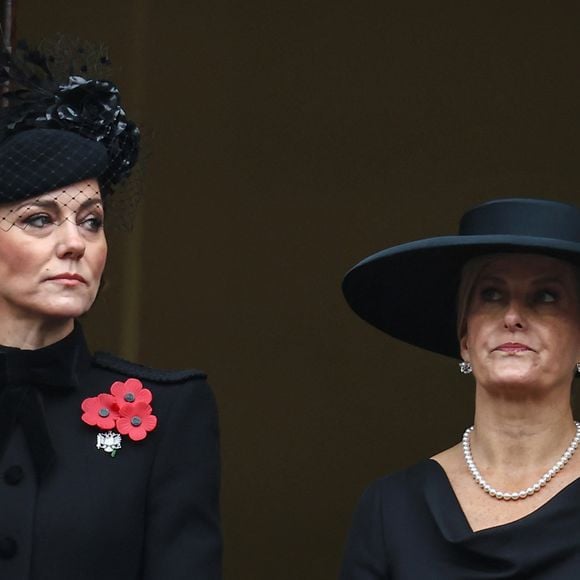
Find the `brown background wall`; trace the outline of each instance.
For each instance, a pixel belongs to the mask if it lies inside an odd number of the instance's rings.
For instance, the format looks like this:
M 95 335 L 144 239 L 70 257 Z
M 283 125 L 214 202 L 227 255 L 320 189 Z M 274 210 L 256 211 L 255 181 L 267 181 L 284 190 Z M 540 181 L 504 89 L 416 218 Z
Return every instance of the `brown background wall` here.
M 79 0 L 17 0 L 16 22 L 19 35 L 35 41 L 58 32 L 108 44 L 128 110 L 152 133 L 141 213 L 132 237 L 113 231 L 108 287 L 86 322 L 94 347 L 114 350 L 148 364 L 167 367 L 198 366 L 208 371 L 219 402 L 223 437 L 223 512 L 227 578 L 245 580 L 329 580 L 336 577 L 343 541 L 356 498 L 370 480 L 455 443 L 471 417 L 471 380 L 459 377 L 454 363 L 387 339 L 355 318 L 344 305 L 339 288 L 342 275 L 358 259 L 384 246 L 424 236 L 451 233 L 464 208 L 490 197 L 530 195 L 580 202 L 578 111 L 580 102 L 579 11 L 567 12 L 560 3 L 287 1 Z

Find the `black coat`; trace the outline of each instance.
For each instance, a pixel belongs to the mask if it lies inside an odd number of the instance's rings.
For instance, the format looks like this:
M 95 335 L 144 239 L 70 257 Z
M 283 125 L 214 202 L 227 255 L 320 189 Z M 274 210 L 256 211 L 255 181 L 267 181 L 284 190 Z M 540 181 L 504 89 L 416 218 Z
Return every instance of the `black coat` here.
M 34 351 L 7 349 L 0 350 L 0 409 L 4 414 L 3 426 L 10 422 L 8 415 L 19 415 L 8 403 L 7 393 L 26 391 L 42 402 L 48 434 L 35 441 L 28 441 L 31 412 L 3 434 L 4 448 L 0 462 L 0 578 L 8 580 L 181 580 L 217 580 L 221 578 L 221 540 L 218 509 L 219 487 L 219 454 L 216 404 L 202 372 L 195 371 L 173 372 L 152 370 L 109 355 L 90 355 L 78 324 L 72 334 L 54 345 Z M 151 405 L 158 420 L 157 426 L 143 441 L 135 442 L 124 434 L 121 448 L 114 456 L 96 447 L 97 434 L 104 431 L 81 422 L 81 403 L 86 398 L 109 392 L 112 382 L 138 378 L 153 394 Z M 38 378 L 30 378 L 30 369 L 36 365 L 41 369 L 35 374 L 51 376 L 69 372 L 75 385 L 63 390 L 64 385 L 43 386 Z M 43 463 L 50 454 L 42 442 L 52 444 L 56 459 L 39 479 Z M 42 415 L 34 415 L 35 434 L 42 433 Z

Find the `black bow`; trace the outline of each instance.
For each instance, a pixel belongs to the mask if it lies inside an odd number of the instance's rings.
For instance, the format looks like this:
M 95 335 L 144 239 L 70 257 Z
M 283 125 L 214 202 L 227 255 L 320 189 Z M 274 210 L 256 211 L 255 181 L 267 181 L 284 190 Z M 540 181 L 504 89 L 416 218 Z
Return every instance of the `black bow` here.
M 3 455 L 11 435 L 17 424 L 21 425 L 30 451 L 33 464 L 39 481 L 47 474 L 56 461 L 56 454 L 46 422 L 42 393 L 49 395 L 62 395 L 77 387 L 79 383 L 76 371 L 76 354 L 79 350 L 70 348 L 74 333 L 55 345 L 37 350 L 23 350 L 4 347 L 0 349 L 0 459 Z

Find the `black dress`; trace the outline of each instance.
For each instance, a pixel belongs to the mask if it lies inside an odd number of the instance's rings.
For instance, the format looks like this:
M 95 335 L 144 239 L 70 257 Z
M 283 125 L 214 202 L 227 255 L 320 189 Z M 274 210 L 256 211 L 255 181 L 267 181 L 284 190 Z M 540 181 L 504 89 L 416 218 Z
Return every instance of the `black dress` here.
M 57 343 L 33 352 L 0 346 L 0 578 L 10 580 L 192 580 L 217 580 L 221 578 L 221 539 L 218 509 L 219 481 L 219 459 L 216 405 L 203 373 L 198 371 L 160 372 L 108 355 L 90 355 L 78 323 L 71 334 Z M 81 401 L 109 391 L 113 382 L 138 379 L 152 394 L 151 406 L 158 424 L 141 442 L 122 435 L 122 446 L 114 455 L 97 446 L 97 435 L 104 430 L 82 422 Z
M 363 495 L 356 510 L 343 561 L 341 580 L 473 580 L 509 579 L 575 580 L 580 578 L 580 480 L 574 481 L 536 511 L 514 522 L 475 532 L 471 530 L 443 469 L 434 460 L 426 460 L 414 466 L 379 480 L 370 486 Z

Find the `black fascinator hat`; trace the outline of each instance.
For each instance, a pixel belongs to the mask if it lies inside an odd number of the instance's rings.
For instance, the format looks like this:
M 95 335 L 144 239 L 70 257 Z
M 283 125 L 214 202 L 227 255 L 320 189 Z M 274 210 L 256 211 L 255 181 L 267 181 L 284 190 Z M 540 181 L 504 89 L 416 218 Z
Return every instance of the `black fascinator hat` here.
M 0 203 L 25 199 L 90 178 L 98 179 L 102 195 L 110 194 L 130 173 L 138 158 L 140 134 L 136 125 L 128 119 L 121 105 L 118 88 L 111 81 L 86 78 L 87 64 L 82 64 L 77 72 L 71 62 L 65 75 L 59 78 L 51 69 L 56 56 L 30 49 L 23 41 L 12 53 L 5 49 L 0 54 L 0 82 L 6 89 L 2 96 L 4 106 L 0 107 Z M 101 64 L 109 64 L 103 55 Z
M 580 210 L 574 206 L 554 201 L 518 198 L 514 199 L 499 199 L 479 205 L 465 213 L 461 220 L 458 235 L 424 239 L 392 247 L 371 255 L 356 265 L 346 274 L 342 288 L 347 301 L 355 313 L 372 325 L 394 337 L 419 347 L 459 359 L 459 348 L 456 331 L 457 308 L 456 303 L 461 271 L 465 263 L 472 258 L 488 254 L 512 252 L 542 254 L 558 258 L 580 265 Z

